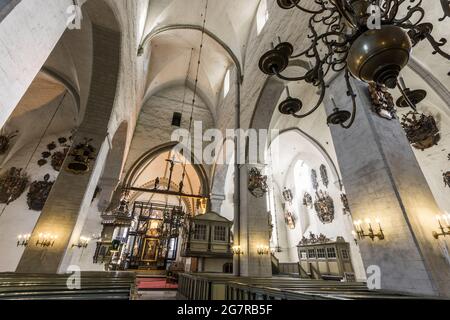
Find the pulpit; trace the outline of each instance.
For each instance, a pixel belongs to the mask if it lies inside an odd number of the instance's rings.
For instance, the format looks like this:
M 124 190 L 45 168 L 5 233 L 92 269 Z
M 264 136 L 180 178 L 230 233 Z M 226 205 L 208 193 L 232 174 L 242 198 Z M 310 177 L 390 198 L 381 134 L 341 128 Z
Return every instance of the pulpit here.
M 231 249 L 232 245 L 232 236 L 231 229 L 233 222 L 214 212 L 210 212 L 190 219 L 188 223 L 188 231 L 184 238 L 182 254 L 183 257 L 197 258 L 198 262 L 198 272 L 221 272 L 229 271 L 229 266 L 232 262 L 233 254 Z

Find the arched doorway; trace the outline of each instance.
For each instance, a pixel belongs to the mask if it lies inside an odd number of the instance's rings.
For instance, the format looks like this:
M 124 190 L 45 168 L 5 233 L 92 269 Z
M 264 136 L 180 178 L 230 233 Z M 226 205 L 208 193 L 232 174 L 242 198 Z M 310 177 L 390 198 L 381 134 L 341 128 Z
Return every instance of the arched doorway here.
M 270 244 L 281 264 L 302 263 L 304 259 L 300 254 L 303 247 L 309 249 L 311 233 L 317 237 L 324 235 L 328 240 L 323 245 L 332 245 L 339 240 L 341 250 L 347 251 L 347 261 L 340 261 L 342 254 L 333 263 L 341 264 L 347 273 L 355 273 L 357 279 L 365 279 L 364 269 L 358 245 L 354 240 L 352 215 L 350 211 L 343 202 L 342 198 L 345 194 L 336 165 L 320 143 L 298 128 L 283 131 L 270 142 L 266 155 L 267 163 L 267 172 L 270 188 L 267 196 L 268 204 L 272 218 L 273 229 Z M 332 202 L 331 210 L 325 212 L 317 205 L 324 196 Z M 322 275 L 335 272 L 324 267 L 325 263 L 321 263 L 318 267 Z M 317 259 L 328 263 L 332 261 L 319 250 Z M 310 251 L 309 261 L 313 261 L 313 255 Z M 272 152 L 272 147 L 277 153 Z M 321 244 L 315 243 L 315 247 Z

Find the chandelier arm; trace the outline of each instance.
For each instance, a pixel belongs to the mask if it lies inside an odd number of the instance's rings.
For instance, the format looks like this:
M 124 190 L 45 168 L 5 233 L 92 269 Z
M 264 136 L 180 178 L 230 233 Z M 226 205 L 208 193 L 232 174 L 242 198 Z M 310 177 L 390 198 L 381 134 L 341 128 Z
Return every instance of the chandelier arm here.
M 334 5 L 336 9 L 343 18 L 345 19 L 352 29 L 357 29 L 357 26 L 352 19 L 352 18 L 348 13 L 346 9 L 345 2 L 345 0 L 330 0 L 331 3 L 334 4 Z
M 343 53 L 348 52 L 348 47 L 345 47 L 350 43 L 350 39 L 345 39 L 345 42 L 341 42 L 331 41 L 330 42 L 324 41 L 325 46 L 326 45 L 330 45 L 332 47 L 338 47 L 335 49 L 330 49 L 330 50 L 335 52 L 336 53 Z M 317 43 L 315 41 L 312 45 L 303 51 L 297 54 L 291 55 L 290 58 L 291 59 L 299 58 L 303 56 L 307 56 L 310 51 L 314 49 L 314 47 L 317 47 Z M 345 48 L 342 51 L 337 49 L 338 48 Z M 314 57 L 314 54 L 313 54 L 308 57 Z M 322 36 L 321 38 L 318 38 L 319 41 L 322 37 L 322 40 L 324 40 Z
M 345 61 L 336 61 L 331 64 L 331 66 L 333 71 L 335 72 L 339 72 L 347 68 L 347 62 Z
M 312 45 L 305 50 L 297 54 L 294 54 L 289 58 L 293 59 L 298 58 L 304 56 L 310 51 L 313 49 L 314 45 L 313 43 Z
M 341 17 L 338 15 L 331 18 L 334 19 L 330 22 L 328 26 L 327 31 L 332 31 L 344 33 L 345 28 L 344 24 L 341 23 Z
M 432 34 L 428 33 L 423 34 L 427 40 L 433 48 L 435 50 L 432 54 L 438 54 L 447 59 L 448 60 L 450 60 L 450 54 L 442 50 L 441 47 L 447 44 L 448 40 L 445 38 L 441 38 L 440 41 L 437 41 Z M 416 28 L 419 26 L 407 24 L 399 24 L 398 26 L 402 28 L 416 31 Z
M 328 63 L 326 63 L 326 69 L 324 73 L 323 72 L 323 77 L 326 78 L 326 77 L 332 69 L 334 71 L 332 68 L 332 64 Z
M 330 52 L 325 62 L 328 64 L 327 73 L 326 71 L 325 76 L 327 75 L 331 68 L 334 72 L 339 72 L 343 70 L 344 70 L 347 65 L 346 61 L 347 59 L 348 53 L 348 48 L 343 48 L 347 50 L 338 50 L 334 49 L 330 46 L 328 46 L 329 52 Z M 340 55 L 339 56 L 339 58 L 333 56 L 336 54 Z
M 345 129 L 349 129 L 353 124 L 355 120 L 356 116 L 357 109 L 356 96 L 350 82 L 350 77 L 348 69 L 346 69 L 345 73 L 345 77 L 347 88 L 347 95 L 351 97 L 352 101 L 352 109 L 353 107 L 351 119 L 348 124 L 341 124 L 341 127 Z
M 325 19 L 325 24 L 327 25 L 329 29 L 327 30 L 338 30 L 339 26 L 338 22 L 340 21 L 340 17 L 339 15 L 335 16 L 333 14 L 329 16 Z
M 399 12 L 400 4 L 398 0 L 387 0 L 383 5 L 385 12 L 383 15 L 383 17 L 387 17 L 387 22 L 392 23 L 393 19 L 394 20 L 398 13 Z
M 318 36 L 317 37 L 317 41 L 320 40 L 328 44 L 333 44 L 337 46 L 344 46 L 348 44 L 350 40 L 345 34 L 345 33 L 337 31 L 330 31 L 328 32 L 327 32 Z M 335 40 L 331 40 L 330 42 L 327 38 L 330 36 L 335 36 L 342 39 L 343 37 L 343 41 L 339 42 Z
M 301 81 L 305 80 L 308 76 L 308 73 L 310 70 L 303 76 L 297 77 L 292 78 L 292 77 L 283 76 L 282 74 L 278 72 L 274 69 L 272 69 L 276 76 L 282 80 L 289 81 Z
M 425 12 L 423 8 L 421 7 L 420 7 L 422 0 L 420 0 L 420 3 L 413 7 L 409 8 L 409 10 L 407 14 L 402 18 L 398 19 L 393 19 L 389 22 L 396 25 L 404 23 L 406 23 L 413 26 L 416 26 L 422 22 L 425 16 Z M 419 18 L 414 22 L 411 21 L 411 18 L 417 13 L 419 13 Z M 411 0 L 414 1 L 416 0 Z
M 450 60 L 450 54 L 447 53 L 440 48 L 441 47 L 445 45 L 448 42 L 447 39 L 443 38 L 440 39 L 440 41 L 437 41 L 431 34 L 427 34 L 426 37 L 426 38 L 435 51 L 432 53 L 435 54 L 437 53 L 448 60 Z
M 312 14 L 319 14 L 325 12 L 327 9 L 323 3 L 317 3 L 316 1 L 316 4 L 318 4 L 322 6 L 322 8 L 317 10 L 308 9 L 303 7 L 299 4 L 302 1 L 298 1 L 300 2 L 295 4 L 295 6 L 296 8 L 304 12 Z
M 313 48 L 312 48 L 314 52 L 314 56 L 316 60 L 317 79 L 315 80 L 317 81 L 321 91 L 319 99 L 316 105 L 308 112 L 304 114 L 300 115 L 293 113 L 292 116 L 296 118 L 304 118 L 310 115 L 316 111 L 319 108 L 323 101 L 325 96 L 326 90 L 326 86 L 324 80 L 324 74 L 322 68 L 324 63 L 325 62 L 320 59 L 319 51 L 318 53 L 317 46 L 317 40 L 316 40 L 315 40 Z M 317 34 L 311 23 L 311 18 L 310 20 L 310 28 L 313 35 L 315 39 L 317 39 Z M 327 59 L 327 57 L 324 58 Z
M 340 44 L 340 46 L 344 46 L 348 44 L 349 40 L 345 35 L 344 33 L 337 30 L 333 30 L 325 33 L 319 36 L 315 30 L 313 23 L 318 23 L 314 20 L 316 15 L 314 15 L 310 17 L 309 22 L 309 27 L 312 33 L 312 34 L 307 36 L 312 39 L 313 39 L 311 45 L 303 51 L 297 54 L 293 54 L 290 58 L 298 58 L 302 56 L 305 56 L 309 52 L 316 46 L 318 41 L 330 36 L 344 37 L 345 38 L 345 42 Z M 334 9 L 333 12 L 329 15 L 331 16 L 335 13 Z M 337 46 L 338 42 L 336 42 Z
M 333 8 L 328 8 L 327 11 L 329 12 L 325 12 L 322 14 L 316 14 L 311 16 L 312 21 L 316 24 L 322 23 L 328 26 L 330 26 L 334 24 L 338 21 L 339 21 L 341 16 L 337 10 Z
M 326 87 L 325 83 L 323 79 L 321 79 L 320 82 L 320 89 L 321 91 L 319 99 L 317 103 L 311 110 L 306 113 L 301 115 L 293 114 L 291 115 L 294 117 L 299 119 L 307 117 L 315 112 L 321 105 L 324 99 L 326 91 Z

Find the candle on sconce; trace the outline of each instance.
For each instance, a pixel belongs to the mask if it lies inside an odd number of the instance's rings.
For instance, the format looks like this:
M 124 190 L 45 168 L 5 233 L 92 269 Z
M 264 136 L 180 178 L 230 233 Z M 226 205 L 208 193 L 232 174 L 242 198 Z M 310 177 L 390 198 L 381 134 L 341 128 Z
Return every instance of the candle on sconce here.
M 449 220 L 449 216 L 448 214 L 444 214 L 443 213 L 442 218 L 445 222 L 446 226 L 450 226 Z
M 438 222 L 440 227 L 442 228 L 442 219 L 441 215 L 437 215 L 436 218 L 436 219 Z
M 57 239 L 58 239 L 58 236 L 56 235 L 51 234 L 47 233 L 39 233 L 37 243 L 36 241 L 36 246 L 47 247 L 52 247 Z
M 381 219 L 377 217 L 375 221 L 377 224 L 380 230 L 382 230 L 381 223 Z
M 355 237 L 355 241 L 357 241 L 355 235 L 355 233 L 359 240 L 369 237 L 373 241 L 377 238 L 380 240 L 384 240 L 385 238 L 382 227 L 381 226 L 381 222 L 379 218 L 376 218 L 375 221 L 378 225 L 378 231 L 374 230 L 374 229 L 372 225 L 372 221 L 370 218 L 366 218 L 364 221 L 368 228 L 368 232 L 365 231 L 365 225 L 363 225 L 363 221 L 361 220 L 356 220 L 354 223 L 356 229 L 356 233 L 354 230 L 352 233 Z
M 435 217 L 438 222 L 440 231 L 433 231 L 432 234 L 435 239 L 439 239 L 439 237 L 443 236 L 445 237 L 450 235 L 450 216 L 448 213 L 441 215 L 436 215 L 436 217 Z
M 31 234 L 27 234 L 23 235 L 21 234 L 17 236 L 17 246 L 27 246 L 31 237 Z

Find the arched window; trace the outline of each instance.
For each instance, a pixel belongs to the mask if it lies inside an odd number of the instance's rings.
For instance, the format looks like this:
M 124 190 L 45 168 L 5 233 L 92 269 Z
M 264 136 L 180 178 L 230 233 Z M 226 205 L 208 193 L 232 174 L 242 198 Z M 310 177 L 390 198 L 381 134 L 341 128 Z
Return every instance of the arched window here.
M 231 83 L 230 74 L 230 69 L 228 69 L 225 75 L 224 82 L 223 91 L 224 95 L 224 99 L 226 97 L 229 92 Z
M 262 30 L 269 19 L 269 13 L 268 9 L 267 0 L 261 0 L 261 2 L 257 12 L 257 22 L 256 20 L 257 26 L 257 34 L 259 35 Z

